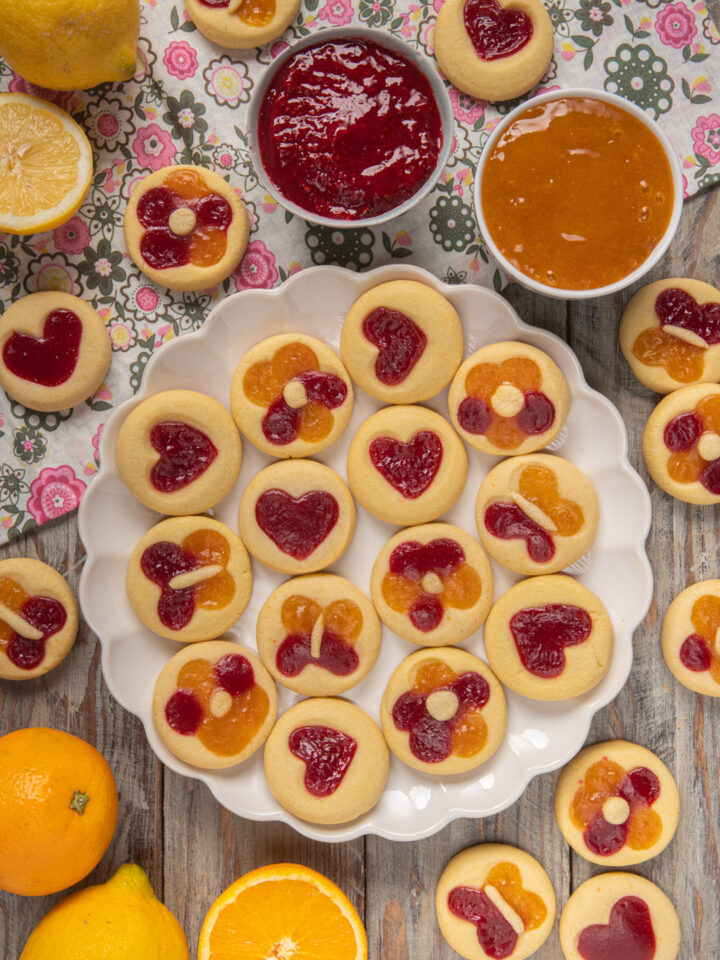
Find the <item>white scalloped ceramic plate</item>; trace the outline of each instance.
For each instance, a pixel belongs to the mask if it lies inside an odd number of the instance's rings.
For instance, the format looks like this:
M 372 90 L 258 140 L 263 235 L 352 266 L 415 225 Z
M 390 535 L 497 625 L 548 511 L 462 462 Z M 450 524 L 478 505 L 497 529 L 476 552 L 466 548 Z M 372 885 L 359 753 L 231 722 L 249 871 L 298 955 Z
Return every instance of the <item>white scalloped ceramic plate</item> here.
M 258 820 L 283 820 L 307 836 L 336 842 L 371 833 L 402 841 L 428 836 L 459 816 L 484 817 L 512 805 L 535 774 L 555 769 L 570 760 L 582 745 L 595 712 L 615 697 L 625 682 L 632 664 L 632 633 L 650 606 L 653 577 L 643 548 L 652 515 L 648 493 L 626 457 L 626 433 L 620 415 L 607 399 L 587 386 L 574 354 L 560 339 L 523 323 L 504 299 L 482 286 L 445 284 L 418 268 L 391 266 L 360 274 L 332 266 L 305 270 L 272 291 L 247 291 L 230 296 L 214 309 L 200 332 L 169 342 L 148 365 L 139 394 L 112 413 L 102 434 L 100 471 L 81 503 L 79 523 L 87 555 L 79 590 L 84 615 L 101 640 L 104 677 L 115 699 L 143 720 L 149 741 L 157 756 L 173 770 L 205 782 L 222 805 L 236 814 Z M 599 685 L 582 697 L 556 704 L 533 701 L 509 692 L 508 736 L 499 751 L 476 772 L 458 777 L 438 778 L 421 775 L 393 759 L 387 787 L 376 809 L 351 824 L 326 828 L 301 822 L 278 806 L 264 780 L 261 751 L 238 768 L 210 773 L 183 764 L 168 751 L 155 731 L 150 707 L 155 678 L 179 645 L 150 633 L 132 614 L 124 589 L 126 563 L 134 545 L 159 516 L 137 502 L 120 481 L 113 451 L 121 422 L 141 399 L 168 388 L 189 388 L 208 393 L 227 406 L 232 373 L 247 348 L 271 334 L 299 331 L 319 337 L 337 350 L 343 316 L 359 295 L 379 282 L 401 278 L 420 279 L 441 292 L 456 306 L 465 327 L 465 356 L 491 341 L 520 339 L 547 351 L 562 369 L 571 387 L 572 405 L 560 453 L 581 467 L 594 481 L 601 503 L 600 526 L 593 549 L 575 571 L 579 580 L 600 596 L 611 614 L 617 640 L 610 671 Z M 333 568 L 368 593 L 371 564 L 385 541 L 397 530 L 359 509 L 357 531 L 349 550 Z M 396 665 L 415 648 L 385 629 L 381 657 L 367 678 L 347 695 L 377 719 L 384 685 Z M 247 612 L 229 633 L 231 638 L 255 648 L 254 629 L 259 608 L 283 578 L 254 563 L 254 590 Z M 470 450 L 470 469 L 465 493 L 444 519 L 474 533 L 474 501 L 479 484 L 495 458 Z M 237 505 L 247 483 L 270 459 L 245 442 L 242 471 L 235 489 L 213 510 L 214 515 L 236 530 Z M 358 391 L 351 424 L 337 443 L 318 458 L 344 476 L 347 447 L 358 425 L 381 404 Z M 495 566 L 497 597 L 518 578 Z M 447 416 L 446 391 L 428 404 Z M 296 702 L 297 696 L 279 688 L 281 710 Z M 483 656 L 481 632 L 463 645 Z

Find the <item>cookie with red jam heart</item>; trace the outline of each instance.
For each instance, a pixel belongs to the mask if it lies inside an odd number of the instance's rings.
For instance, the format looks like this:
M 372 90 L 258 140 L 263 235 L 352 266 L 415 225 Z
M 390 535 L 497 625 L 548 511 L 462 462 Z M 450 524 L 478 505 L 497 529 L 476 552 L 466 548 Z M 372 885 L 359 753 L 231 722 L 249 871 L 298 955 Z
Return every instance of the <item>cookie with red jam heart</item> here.
M 381 731 L 370 717 L 359 707 L 344 700 L 332 698 L 310 698 L 301 701 L 282 714 L 268 738 L 264 755 L 265 774 L 271 793 L 287 811 L 304 821 L 328 825 L 346 823 L 371 810 L 381 797 L 389 773 L 389 753 Z
M 662 631 L 662 649 L 666 663 L 677 680 L 690 690 L 712 697 L 720 697 L 720 650 L 718 646 L 720 635 L 720 580 L 708 580 L 695 583 L 678 594 L 668 608 L 663 620 Z
M 211 41 L 223 47 L 234 49 L 251 49 L 263 46 L 281 35 L 294 21 L 300 5 L 300 0 L 184 0 L 188 15 L 199 31 Z
M 467 960 L 524 960 L 540 948 L 552 929 L 555 915 L 555 896 L 549 877 L 539 862 L 522 850 L 504 844 L 483 844 L 464 850 L 452 859 L 441 876 L 436 891 L 436 911 L 440 930 L 451 947 Z
M 662 890 L 644 877 L 624 872 L 609 872 L 590 878 L 577 888 L 567 902 L 560 917 L 559 932 L 561 946 L 566 960 L 676 960 L 681 940 L 681 930 L 678 915 L 672 903 Z
M 0 319 L 0 384 L 12 398 L 31 410 L 54 412 L 74 407 L 95 393 L 103 382 L 111 363 L 111 346 L 105 323 L 89 304 L 72 295 L 61 292 L 40 292 L 23 297 L 11 304 Z

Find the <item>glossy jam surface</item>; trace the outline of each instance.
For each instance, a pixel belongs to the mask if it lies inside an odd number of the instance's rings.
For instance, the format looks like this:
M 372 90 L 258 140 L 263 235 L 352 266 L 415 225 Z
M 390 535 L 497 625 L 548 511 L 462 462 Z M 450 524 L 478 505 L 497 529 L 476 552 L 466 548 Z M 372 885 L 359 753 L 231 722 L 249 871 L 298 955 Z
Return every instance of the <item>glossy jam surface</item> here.
M 400 311 L 379 306 L 364 318 L 362 332 L 366 339 L 379 348 L 374 368 L 376 376 L 381 383 L 387 386 L 395 386 L 405 381 L 423 354 L 427 345 L 427 338 L 425 334 L 415 322 Z
M 62 603 L 54 599 L 41 596 L 29 596 L 21 585 L 11 578 L 4 577 L 0 579 L 0 603 L 19 616 L 32 627 L 42 633 L 42 637 L 36 640 L 24 637 L 15 632 L 4 621 L 0 610 L 0 651 L 19 669 L 32 670 L 40 666 L 45 658 L 47 640 L 63 628 L 67 619 L 66 611 Z
M 611 909 L 608 925 L 597 924 L 589 926 L 580 931 L 577 943 L 577 951 L 584 960 L 652 960 L 656 955 L 656 940 L 649 908 L 645 901 L 635 896 L 626 896 L 618 899 Z
M 671 453 L 667 465 L 669 476 L 678 483 L 700 482 L 712 495 L 720 496 L 720 459 L 707 461 L 699 454 L 698 443 L 704 433 L 720 434 L 720 395 L 710 395 L 701 399 L 694 410 L 676 416 L 667 423 L 663 433 L 664 444 Z
M 259 27 L 270 23 L 275 14 L 276 6 L 275 0 L 243 0 L 236 12 L 241 20 L 251 26 Z M 231 0 L 198 0 L 202 5 L 219 9 L 228 7 Z
M 526 670 L 543 679 L 551 679 L 562 675 L 566 665 L 565 648 L 586 642 L 592 630 L 592 620 L 586 609 L 566 604 L 548 604 L 540 607 L 525 608 L 516 612 L 510 619 L 509 626 L 521 661 Z
M 524 11 L 515 9 L 505 9 L 495 0 L 466 0 L 463 13 L 465 27 L 478 57 L 484 61 L 492 61 L 513 55 L 523 48 L 531 39 L 533 32 L 532 20 Z
M 494 536 L 503 540 L 524 539 L 528 556 L 535 563 L 547 563 L 555 556 L 555 546 L 551 535 L 524 512 L 517 504 L 497 501 L 489 504 L 485 511 L 484 518 L 485 527 Z
M 371 441 L 369 448 L 369 454 L 372 464 L 391 486 L 406 499 L 417 499 L 430 487 L 440 467 L 443 457 L 443 446 L 439 437 L 431 431 L 426 430 L 417 432 L 409 442 L 405 443 L 391 437 L 379 437 Z
M 338 730 L 325 726 L 307 726 L 294 729 L 287 742 L 291 753 L 306 763 L 304 783 L 309 793 L 316 797 L 324 797 L 332 795 L 339 787 L 356 753 L 357 743 L 353 738 Z
M 19 378 L 47 387 L 58 387 L 70 379 L 77 365 L 83 329 L 81 320 L 73 311 L 66 309 L 56 309 L 48 314 L 43 327 L 42 337 L 37 338 L 24 333 L 13 332 L 3 347 L 3 361 L 10 372 Z
M 529 106 L 499 138 L 487 159 L 481 185 L 482 210 L 491 236 L 504 256 L 523 274 L 547 286 L 574 290 L 594 289 L 622 279 L 642 264 L 665 234 L 672 212 L 674 193 L 670 167 L 661 143 L 643 122 L 624 110 L 598 99 L 561 97 L 550 102 Z
M 709 671 L 714 682 L 720 685 L 720 657 L 715 648 L 715 639 L 720 628 L 720 598 L 712 595 L 705 595 L 695 601 L 691 614 L 691 621 L 695 631 L 684 640 L 679 651 L 679 659 L 686 669 L 695 672 L 704 672 Z
M 312 664 L 337 676 L 349 676 L 359 667 L 359 658 L 353 644 L 361 634 L 363 623 L 362 613 L 354 602 L 346 599 L 335 601 L 323 608 L 312 599 L 301 595 L 293 595 L 284 600 L 281 612 L 281 620 L 287 634 L 277 650 L 276 663 L 279 672 L 286 677 L 295 677 L 301 674 L 305 667 Z M 322 617 L 319 647 L 313 657 L 313 633 Z
M 163 493 L 172 493 L 189 485 L 205 472 L 217 457 L 218 450 L 206 434 L 194 427 L 179 421 L 165 421 L 154 425 L 151 429 L 149 437 L 151 445 L 161 455 L 151 470 L 150 480 L 155 489 Z
M 280 68 L 267 89 L 259 112 L 258 129 L 260 155 L 269 177 L 284 196 L 302 208 L 323 217 L 355 220 L 378 215 L 399 205 L 414 194 L 432 174 L 443 144 L 442 123 L 430 84 L 416 66 L 394 52 L 358 37 L 316 44 L 297 52 Z
M 678 288 L 668 288 L 659 294 L 655 302 L 655 312 L 659 321 L 659 327 L 649 327 L 640 333 L 633 344 L 632 353 L 642 362 L 651 366 L 662 366 L 671 377 L 681 383 L 693 382 L 702 378 L 704 366 L 704 347 L 686 342 L 663 328 L 669 326 L 684 329 L 696 335 L 709 345 L 720 343 L 720 303 L 707 303 L 700 305 L 690 293 Z
M 320 545 L 332 531 L 339 517 L 339 506 L 334 496 L 326 491 L 312 490 L 295 499 L 281 489 L 269 489 L 262 493 L 256 503 L 255 514 L 258 525 L 280 550 L 297 560 L 307 559 Z

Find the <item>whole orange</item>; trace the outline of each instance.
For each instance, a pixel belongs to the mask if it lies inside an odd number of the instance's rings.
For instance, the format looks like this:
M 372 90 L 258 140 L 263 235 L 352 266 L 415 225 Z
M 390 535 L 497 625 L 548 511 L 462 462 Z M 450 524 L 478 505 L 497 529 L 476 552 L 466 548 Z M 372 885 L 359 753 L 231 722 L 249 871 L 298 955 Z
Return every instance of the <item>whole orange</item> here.
M 81 880 L 94 869 L 111 842 L 117 819 L 118 800 L 113 774 L 105 759 L 95 748 L 81 739 L 61 731 L 42 727 L 33 727 L 9 733 L 0 738 L 0 889 L 28 896 L 44 895 L 62 890 Z

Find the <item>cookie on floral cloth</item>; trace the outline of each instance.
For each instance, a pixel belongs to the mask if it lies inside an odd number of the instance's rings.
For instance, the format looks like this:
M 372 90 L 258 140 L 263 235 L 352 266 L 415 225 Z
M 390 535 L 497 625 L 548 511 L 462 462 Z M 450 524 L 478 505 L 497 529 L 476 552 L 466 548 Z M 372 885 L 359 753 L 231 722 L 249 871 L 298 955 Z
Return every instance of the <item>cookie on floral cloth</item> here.
M 90 304 L 70 294 L 59 291 L 33 293 L 11 303 L 0 319 L 0 384 L 10 396 L 29 409 L 44 412 L 56 412 L 73 407 L 90 397 L 102 384 L 111 364 L 111 344 L 105 324 Z
M 714 697 L 720 697 L 720 649 L 717 644 L 720 637 L 720 580 L 707 580 L 691 585 L 676 596 L 666 611 L 662 627 L 662 649 L 666 663 L 677 680 L 691 691 Z
M 199 31 L 211 41 L 227 48 L 244 50 L 263 46 L 281 35 L 294 21 L 300 6 L 300 0 L 185 0 L 187 13 Z
M 467 960 L 523 960 L 535 953 L 545 941 L 553 926 L 556 908 L 554 891 L 547 873 L 537 860 L 522 850 L 503 844 L 484 844 L 464 850 L 451 860 L 441 875 L 436 891 L 436 911 L 440 930 L 451 947 Z
M 66 656 L 74 644 L 78 629 L 78 606 L 74 594 L 64 579 L 55 569 L 40 561 L 28 558 L 11 558 L 0 561 L 0 679 L 22 680 L 42 676 L 58 665 Z
M 589 861 L 605 866 L 624 866 L 643 862 L 659 854 L 670 842 L 676 831 L 679 813 L 679 795 L 676 783 L 668 769 L 656 755 L 642 746 L 621 740 L 615 740 L 586 747 L 563 769 L 558 782 L 555 800 L 555 815 L 562 834 L 575 851 Z
M 136 186 L 128 203 L 124 220 L 125 238 L 130 256 L 140 270 L 161 286 L 180 291 L 197 291 L 213 287 L 228 277 L 238 265 L 246 250 L 249 236 L 249 221 L 244 205 L 230 185 L 218 174 L 204 168 L 187 165 L 178 165 L 160 169 L 149 175 Z

